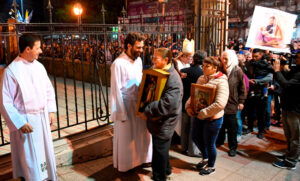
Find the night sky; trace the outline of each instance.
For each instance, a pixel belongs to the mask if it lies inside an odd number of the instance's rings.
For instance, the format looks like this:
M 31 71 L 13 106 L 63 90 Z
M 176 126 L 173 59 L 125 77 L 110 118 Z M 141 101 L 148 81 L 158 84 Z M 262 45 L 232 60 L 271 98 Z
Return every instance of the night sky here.
M 77 1 L 81 2 L 85 9 L 82 17 L 83 19 L 83 23 L 101 23 L 100 19 L 102 19 L 101 12 L 101 8 L 102 2 L 107 10 L 106 19 L 106 23 L 117 23 L 117 17 L 122 16 L 121 13 L 122 8 L 125 4 L 125 0 L 77 0 Z M 72 13 L 70 6 L 72 6 L 76 0 L 56 0 L 51 0 L 52 6 L 54 7 L 53 14 L 53 22 L 64 23 L 76 23 L 76 18 Z M 23 10 L 25 15 L 26 8 L 30 11 L 33 10 L 33 15 L 31 23 L 49 23 L 49 13 L 46 8 L 48 4 L 48 0 L 23 0 Z M 12 8 L 12 4 L 13 0 L 0 0 L 0 23 L 6 23 L 9 16 L 8 12 Z M 16 0 L 19 5 L 22 0 Z
M 32 22 L 43 22 L 44 18 L 43 5 L 44 0 L 34 0 L 36 1 L 30 0 L 23 0 L 23 12 L 25 16 L 25 14 L 26 9 L 28 9 L 30 13 L 32 9 L 33 11 L 33 17 L 31 21 Z M 13 0 L 0 0 L 0 22 L 7 22 L 8 17 L 9 19 L 9 15 L 8 13 L 12 6 L 11 7 Z M 20 5 L 21 4 L 21 0 L 16 0 L 17 4 Z M 19 7 L 18 9 L 21 10 L 19 5 Z

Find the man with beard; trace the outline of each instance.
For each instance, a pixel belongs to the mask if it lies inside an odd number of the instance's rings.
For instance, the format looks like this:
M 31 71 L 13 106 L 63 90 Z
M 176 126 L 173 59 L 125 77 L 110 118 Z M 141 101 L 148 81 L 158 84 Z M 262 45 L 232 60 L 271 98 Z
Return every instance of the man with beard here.
M 125 172 L 144 163 L 151 162 L 152 156 L 151 136 L 146 127 L 146 121 L 141 120 L 140 118 L 136 116 L 135 112 L 137 104 L 139 85 L 142 79 L 142 61 L 140 56 L 143 51 L 144 39 L 139 33 L 132 32 L 127 35 L 125 42 L 125 51 L 115 60 L 111 66 L 111 87 L 110 92 L 111 114 L 114 125 L 113 157 L 113 161 L 114 167 L 118 169 L 121 172 Z

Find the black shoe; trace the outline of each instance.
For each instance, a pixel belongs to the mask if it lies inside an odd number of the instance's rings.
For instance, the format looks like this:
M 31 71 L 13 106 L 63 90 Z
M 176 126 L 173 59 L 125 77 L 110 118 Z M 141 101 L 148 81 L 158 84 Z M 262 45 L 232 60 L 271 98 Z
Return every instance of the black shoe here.
M 198 174 L 202 175 L 206 175 L 213 174 L 215 172 L 215 168 L 207 168 L 200 170 L 200 173 Z
M 196 169 L 200 170 L 206 167 L 208 163 L 208 161 L 201 160 L 203 161 L 199 162 L 196 166 Z
M 172 174 L 172 170 L 168 170 L 170 171 L 166 171 L 166 176 L 168 176 Z
M 296 165 L 292 165 L 288 164 L 284 161 L 276 161 L 272 163 L 273 165 L 274 166 L 280 168 L 286 168 L 290 170 L 296 170 Z
M 279 155 L 275 156 L 279 161 L 283 161 L 285 159 L 285 155 Z
M 260 132 L 257 134 L 257 138 L 262 139 L 264 138 L 264 133 Z
M 250 129 L 246 129 L 246 130 L 242 132 L 242 135 L 246 135 L 254 131 Z
M 236 156 L 236 150 L 231 149 L 228 153 L 229 156 L 232 157 Z

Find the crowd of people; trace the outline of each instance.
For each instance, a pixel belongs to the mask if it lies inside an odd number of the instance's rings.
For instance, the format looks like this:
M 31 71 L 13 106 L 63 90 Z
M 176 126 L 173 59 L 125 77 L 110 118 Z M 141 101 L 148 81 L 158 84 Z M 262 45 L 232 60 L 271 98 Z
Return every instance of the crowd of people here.
M 111 83 L 110 94 L 111 118 L 114 122 L 113 153 L 113 165 L 119 172 L 125 172 L 144 164 L 151 163 L 152 171 L 152 179 L 156 181 L 165 181 L 172 172 L 172 168 L 169 160 L 169 152 L 172 139 L 175 131 L 181 138 L 181 145 L 182 153 L 195 157 L 202 157 L 196 167 L 201 175 L 209 175 L 216 171 L 215 164 L 217 157 L 217 146 L 223 145 L 227 133 L 228 149 L 228 155 L 232 157 L 236 156 L 238 148 L 238 138 L 243 134 L 255 133 L 258 139 L 263 139 L 272 125 L 283 126 L 287 144 L 286 153 L 277 157 L 278 161 L 271 163 L 277 167 L 295 170 L 300 155 L 300 97 L 298 93 L 300 89 L 300 55 L 299 42 L 293 41 L 290 54 L 284 54 L 258 49 L 249 49 L 244 46 L 243 41 L 232 41 L 220 56 L 208 56 L 204 50 L 195 50 L 194 41 L 184 40 L 181 48 L 173 48 L 173 43 L 168 45 L 168 39 L 161 48 L 151 48 L 149 67 L 143 66 L 142 55 L 146 55 L 145 47 L 151 45 L 148 39 L 136 32 L 130 32 L 124 40 L 124 49 L 111 63 Z M 20 55 L 5 69 L 0 96 L 0 110 L 10 130 L 11 149 L 13 164 L 13 178 L 21 177 L 26 180 L 57 180 L 55 159 L 50 127 L 55 118 L 54 114 L 57 110 L 55 102 L 55 95 L 53 87 L 42 64 L 36 60 L 43 49 L 48 55 L 47 42 L 42 43 L 39 37 L 33 34 L 24 34 L 19 38 Z M 143 75 L 143 68 L 153 68 L 167 72 L 169 76 L 163 89 L 160 98 L 147 104 L 137 113 L 137 104 L 139 88 Z M 203 93 L 199 99 L 195 98 L 192 92 L 194 85 L 211 91 L 211 93 Z M 55 56 L 61 55 L 61 47 L 54 42 Z M 90 46 L 85 42 L 80 49 L 93 48 L 97 49 L 98 46 Z M 194 100 L 206 102 L 198 109 L 194 107 L 199 104 Z M 272 115 L 272 103 L 273 99 L 275 115 Z M 254 127 L 257 120 L 257 131 Z M 74 50 L 71 45 L 68 50 Z M 276 122 L 271 121 L 272 116 Z
M 88 41 L 85 37 L 81 42 L 78 38 L 71 41 L 70 38 L 65 38 L 66 40 L 62 41 L 62 39 L 53 39 L 51 44 L 51 40 L 47 39 L 43 39 L 42 46 L 43 56 L 48 57 L 62 58 L 66 61 L 78 60 L 78 61 L 82 60 L 86 62 L 93 62 L 98 61 L 104 64 L 104 63 L 111 64 L 124 50 L 124 43 L 123 36 L 119 36 L 119 39 L 108 38 L 107 41 L 106 48 L 105 48 L 104 39 L 95 40 L 97 39 L 92 38 Z M 157 38 L 152 35 L 145 34 L 143 35 L 145 39 L 144 44 L 144 50 L 141 56 L 143 61 L 143 66 L 149 67 L 152 63 L 152 56 L 154 52 L 154 48 L 159 47 L 166 47 L 171 49 L 174 57 L 181 51 L 182 47 L 182 40 L 174 35 L 168 35 L 164 40 L 162 35 L 159 40 L 159 44 L 157 46 Z M 105 50 L 106 49 L 106 59 L 105 56 Z

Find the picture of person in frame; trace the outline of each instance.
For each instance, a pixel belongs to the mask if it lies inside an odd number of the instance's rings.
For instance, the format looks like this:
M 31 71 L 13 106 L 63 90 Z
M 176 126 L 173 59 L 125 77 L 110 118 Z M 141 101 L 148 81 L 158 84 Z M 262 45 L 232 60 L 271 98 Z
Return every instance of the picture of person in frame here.
M 157 81 L 157 77 L 149 75 L 147 75 L 146 78 L 145 87 L 143 91 L 143 94 L 141 100 L 139 111 L 143 112 L 145 108 L 149 103 L 154 101 L 155 99 L 155 94 Z
M 209 98 L 208 93 L 200 92 L 201 91 L 196 91 L 196 97 L 195 101 L 196 107 L 196 112 L 198 112 L 202 109 L 208 106 Z
M 282 30 L 280 26 L 279 25 L 279 20 L 273 15 L 269 17 L 269 21 L 268 25 L 261 27 L 259 31 L 259 35 L 258 35 L 257 39 L 259 43 L 260 44 L 264 46 L 279 47 L 281 46 L 283 38 Z

